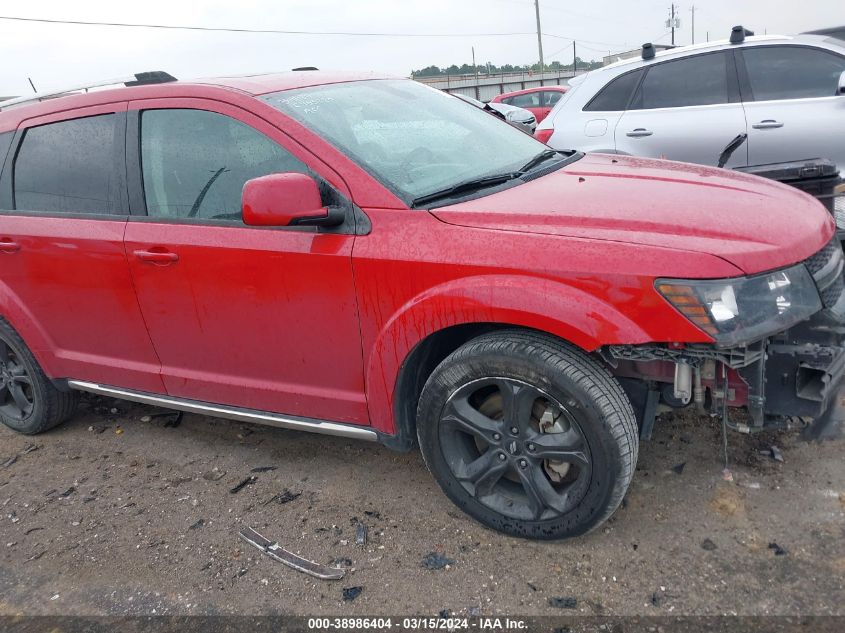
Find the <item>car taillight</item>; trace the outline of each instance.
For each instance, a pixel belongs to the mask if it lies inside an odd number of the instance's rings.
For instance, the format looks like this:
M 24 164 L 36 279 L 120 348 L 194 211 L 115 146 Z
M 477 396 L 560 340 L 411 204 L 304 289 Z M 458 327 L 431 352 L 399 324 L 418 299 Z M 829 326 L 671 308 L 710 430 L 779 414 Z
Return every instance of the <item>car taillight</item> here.
M 542 143 L 547 144 L 552 135 L 554 131 L 553 129 L 537 129 L 534 134 L 534 137 Z

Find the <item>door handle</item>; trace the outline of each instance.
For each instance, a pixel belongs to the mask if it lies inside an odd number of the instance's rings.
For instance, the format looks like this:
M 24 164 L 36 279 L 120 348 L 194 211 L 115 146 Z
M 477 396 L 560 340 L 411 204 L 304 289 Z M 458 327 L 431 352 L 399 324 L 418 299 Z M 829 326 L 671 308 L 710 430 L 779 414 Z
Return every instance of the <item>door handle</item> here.
M 158 265 L 168 265 L 177 262 L 179 258 L 178 254 L 164 250 L 136 250 L 134 253 L 135 257 L 144 262 L 152 263 Z
M 14 241 L 9 238 L 0 239 L 0 252 L 7 253 L 14 253 L 20 250 L 20 244 Z
M 653 132 L 644 128 L 637 128 L 625 134 L 629 137 L 637 138 L 651 136 Z
M 772 129 L 784 127 L 784 123 L 771 119 L 767 119 L 752 125 L 752 128 L 757 129 Z

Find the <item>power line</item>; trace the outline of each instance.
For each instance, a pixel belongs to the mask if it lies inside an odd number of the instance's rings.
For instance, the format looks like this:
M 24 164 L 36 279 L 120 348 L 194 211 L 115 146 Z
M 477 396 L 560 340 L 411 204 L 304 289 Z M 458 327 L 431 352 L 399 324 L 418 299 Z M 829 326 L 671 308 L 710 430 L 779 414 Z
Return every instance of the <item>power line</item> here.
M 169 30 L 183 30 L 207 32 L 217 32 L 263 34 L 306 35 L 341 36 L 398 37 L 496 37 L 526 35 L 536 35 L 536 32 L 469 33 L 402 33 L 366 32 L 317 31 L 235 28 L 194 26 L 188 25 L 170 25 L 135 23 L 109 22 L 74 20 L 66 20 L 39 18 L 30 18 L 14 16 L 0 16 L 0 20 L 49 24 L 95 26 L 156 29 Z

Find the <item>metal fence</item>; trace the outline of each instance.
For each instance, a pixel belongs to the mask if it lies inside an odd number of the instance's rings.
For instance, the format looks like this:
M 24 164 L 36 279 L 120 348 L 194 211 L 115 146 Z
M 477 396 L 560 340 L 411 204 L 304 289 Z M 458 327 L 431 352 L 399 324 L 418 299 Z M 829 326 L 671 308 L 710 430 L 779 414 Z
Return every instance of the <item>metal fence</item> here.
M 474 75 L 451 75 L 432 77 L 415 77 L 416 80 L 436 88 L 452 93 L 462 94 L 485 102 L 500 94 L 535 87 L 550 85 L 564 85 L 576 74 L 571 71 L 545 72 L 544 73 L 526 71 L 520 72 L 489 75 L 484 74 Z

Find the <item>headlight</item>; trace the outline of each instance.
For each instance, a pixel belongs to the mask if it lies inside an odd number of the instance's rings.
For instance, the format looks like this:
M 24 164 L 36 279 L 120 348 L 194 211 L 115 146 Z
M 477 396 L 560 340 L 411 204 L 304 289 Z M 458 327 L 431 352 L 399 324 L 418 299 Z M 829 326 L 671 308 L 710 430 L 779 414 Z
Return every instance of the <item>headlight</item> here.
M 725 347 L 748 343 L 784 330 L 808 318 L 822 309 L 819 293 L 809 272 L 802 263 L 787 269 L 751 277 L 720 280 L 678 280 L 660 279 L 655 282 L 656 289 L 691 322 L 715 339 L 718 346 Z

